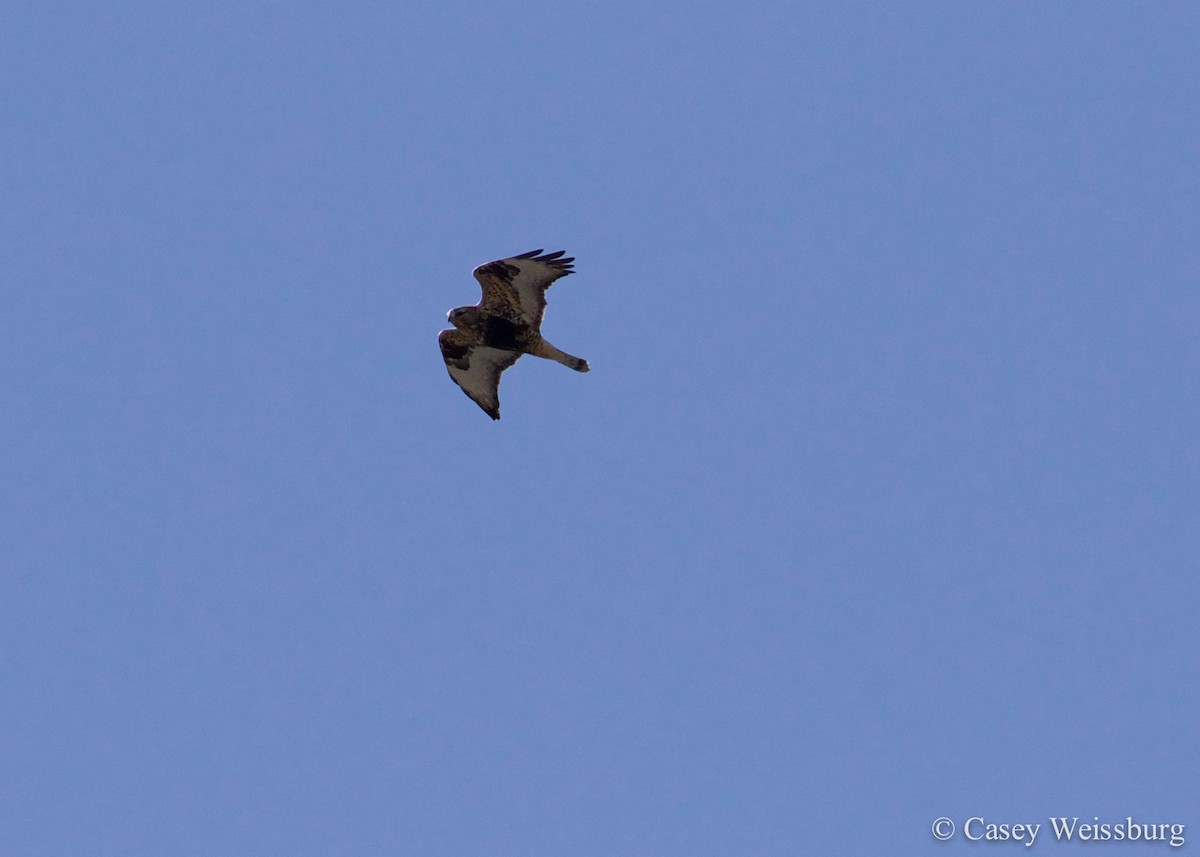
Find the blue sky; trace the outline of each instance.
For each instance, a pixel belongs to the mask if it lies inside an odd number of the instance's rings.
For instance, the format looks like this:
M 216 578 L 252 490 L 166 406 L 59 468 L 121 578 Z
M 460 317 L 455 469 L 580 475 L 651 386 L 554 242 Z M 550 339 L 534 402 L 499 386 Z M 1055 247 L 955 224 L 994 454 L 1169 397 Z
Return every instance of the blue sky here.
M 0 563 L 0 852 L 15 855 L 740 855 L 961 853 L 968 843 L 932 839 L 934 818 L 1046 823 L 1051 815 L 1200 825 L 1200 630 L 1200 403 L 1200 170 L 1200 14 L 1188 3 L 838 3 L 644 4 L 114 3 L 10 5 L 0 13 Z M 577 273 L 551 290 L 547 338 L 592 363 L 588 376 L 528 357 L 504 376 L 502 421 L 492 423 L 447 377 L 435 342 L 448 308 L 477 301 L 474 265 L 540 247 L 577 256 Z

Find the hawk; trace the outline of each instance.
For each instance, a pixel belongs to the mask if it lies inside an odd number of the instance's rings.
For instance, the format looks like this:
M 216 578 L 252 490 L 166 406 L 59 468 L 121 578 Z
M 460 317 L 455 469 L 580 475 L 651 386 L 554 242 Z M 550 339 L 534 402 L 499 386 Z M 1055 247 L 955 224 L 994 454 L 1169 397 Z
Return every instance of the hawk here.
M 448 313 L 447 319 L 455 328 L 439 332 L 439 345 L 450 376 L 493 420 L 500 420 L 498 390 L 501 373 L 525 354 L 553 360 L 580 372 L 590 371 L 587 361 L 563 352 L 542 338 L 540 328 L 546 305 L 545 292 L 555 280 L 573 273 L 573 257 L 563 258 L 565 251 L 543 254 L 540 249 L 481 265 L 472 272 L 482 286 L 482 299 L 478 305 L 455 308 Z

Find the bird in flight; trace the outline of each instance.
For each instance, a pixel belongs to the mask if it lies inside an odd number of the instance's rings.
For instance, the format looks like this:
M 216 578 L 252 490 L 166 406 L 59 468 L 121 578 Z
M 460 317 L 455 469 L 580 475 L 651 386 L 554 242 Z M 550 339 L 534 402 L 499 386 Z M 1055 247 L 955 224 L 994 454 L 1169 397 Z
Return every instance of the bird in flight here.
M 498 390 L 501 373 L 525 354 L 553 360 L 581 372 L 590 371 L 587 361 L 563 352 L 543 339 L 540 329 L 546 305 L 545 292 L 554 281 L 573 272 L 574 257 L 562 258 L 565 251 L 543 254 L 541 249 L 480 265 L 473 273 L 482 286 L 482 299 L 478 305 L 454 308 L 446 316 L 454 328 L 439 332 L 439 345 L 450 376 L 494 421 L 500 419 Z

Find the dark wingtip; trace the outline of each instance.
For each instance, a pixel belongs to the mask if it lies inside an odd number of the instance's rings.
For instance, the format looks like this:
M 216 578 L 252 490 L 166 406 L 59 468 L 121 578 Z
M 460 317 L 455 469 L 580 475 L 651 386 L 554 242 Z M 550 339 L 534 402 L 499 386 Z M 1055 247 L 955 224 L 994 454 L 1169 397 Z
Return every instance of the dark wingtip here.
M 575 257 L 562 258 L 566 251 L 562 250 L 544 254 L 540 248 L 510 258 L 517 259 L 528 259 L 534 261 L 547 263 L 561 271 L 563 275 L 573 273 L 572 263 L 575 261 Z

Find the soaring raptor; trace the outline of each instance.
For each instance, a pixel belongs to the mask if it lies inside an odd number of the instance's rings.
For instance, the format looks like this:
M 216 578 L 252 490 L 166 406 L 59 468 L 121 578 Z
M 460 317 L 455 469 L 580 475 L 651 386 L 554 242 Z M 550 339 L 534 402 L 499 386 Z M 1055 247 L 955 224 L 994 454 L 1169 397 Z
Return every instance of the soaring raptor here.
M 450 376 L 494 421 L 500 419 L 498 393 L 500 374 L 525 354 L 553 360 L 581 372 L 590 371 L 587 361 L 561 351 L 542 338 L 540 328 L 546 305 L 545 292 L 554 281 L 573 272 L 574 257 L 561 258 L 565 251 L 543 254 L 540 249 L 482 265 L 472 272 L 482 286 L 482 299 L 478 305 L 455 308 L 448 313 L 448 320 L 455 328 L 439 332 L 439 345 Z

